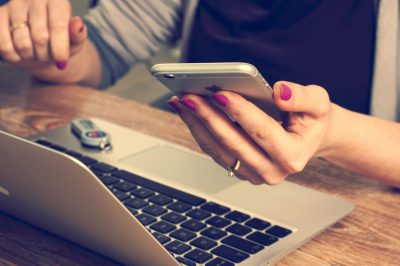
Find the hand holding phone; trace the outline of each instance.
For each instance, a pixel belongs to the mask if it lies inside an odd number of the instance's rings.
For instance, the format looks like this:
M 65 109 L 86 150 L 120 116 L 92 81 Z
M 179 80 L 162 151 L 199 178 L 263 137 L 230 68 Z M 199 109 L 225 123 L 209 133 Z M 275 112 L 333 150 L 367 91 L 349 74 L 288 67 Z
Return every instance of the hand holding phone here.
M 235 92 L 240 94 L 263 110 L 278 121 L 282 120 L 281 112 L 276 106 L 273 100 L 273 91 L 271 87 L 252 64 L 240 63 L 228 62 L 230 63 L 184 63 L 160 64 L 154 65 L 151 69 L 152 75 L 177 96 L 184 94 L 195 94 L 203 96 L 207 98 L 217 92 L 222 90 Z

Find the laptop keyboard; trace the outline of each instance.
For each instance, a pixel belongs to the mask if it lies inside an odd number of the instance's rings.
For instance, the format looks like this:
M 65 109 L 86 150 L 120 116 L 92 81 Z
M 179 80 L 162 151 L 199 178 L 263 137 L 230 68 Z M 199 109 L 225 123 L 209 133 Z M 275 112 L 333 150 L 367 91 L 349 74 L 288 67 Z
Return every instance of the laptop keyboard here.
M 240 263 L 292 233 L 291 230 L 278 225 L 274 225 L 269 222 L 229 208 L 225 206 L 185 192 L 178 190 L 123 170 L 68 149 L 45 140 L 38 140 L 37 143 L 72 156 L 88 166 L 92 171 L 127 208 L 182 265 L 190 265 L 204 264 L 208 266 L 228 266 Z

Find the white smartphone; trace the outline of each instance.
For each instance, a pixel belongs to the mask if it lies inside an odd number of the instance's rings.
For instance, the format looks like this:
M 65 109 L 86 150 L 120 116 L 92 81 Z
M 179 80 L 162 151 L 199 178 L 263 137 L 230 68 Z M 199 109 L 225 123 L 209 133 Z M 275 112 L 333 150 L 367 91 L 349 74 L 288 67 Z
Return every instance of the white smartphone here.
M 230 91 L 238 93 L 255 104 L 264 111 L 277 120 L 281 122 L 282 116 L 281 112 L 275 105 L 272 97 L 274 92 L 271 87 L 254 66 L 248 63 L 236 62 L 228 62 L 226 63 L 182 63 L 160 64 L 154 65 L 151 69 L 151 74 L 173 93 L 178 96 L 189 93 L 209 97 L 216 92 L 222 90 Z

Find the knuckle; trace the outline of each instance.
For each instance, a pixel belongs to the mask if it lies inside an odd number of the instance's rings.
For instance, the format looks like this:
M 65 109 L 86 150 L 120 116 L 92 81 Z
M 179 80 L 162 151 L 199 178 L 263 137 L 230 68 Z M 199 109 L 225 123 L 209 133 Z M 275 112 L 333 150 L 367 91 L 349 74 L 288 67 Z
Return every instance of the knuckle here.
M 59 19 L 53 19 L 55 20 L 51 21 L 50 26 L 51 31 L 57 31 L 66 30 L 68 26 L 68 22 L 67 20 Z
M 314 106 L 314 110 L 317 110 L 319 113 L 324 114 L 328 112 L 329 110 L 329 106 L 330 98 L 328 92 L 322 87 L 315 85 L 306 86 L 315 93 L 315 99 Z
M 250 130 L 249 134 L 256 142 L 259 141 L 263 141 L 267 139 L 268 139 L 269 133 L 268 127 L 259 125 L 259 126 L 256 127 Z
M 32 47 L 30 42 L 26 40 L 24 40 L 22 41 L 17 42 L 16 41 L 15 46 L 18 51 L 24 52 L 28 52 L 30 51 Z
M 211 112 L 207 111 L 206 111 L 202 110 L 204 111 L 199 112 L 199 118 L 200 118 L 202 122 L 209 124 L 211 123 L 209 122 L 211 122 L 213 118 L 213 114 Z
M 229 113 L 232 118 L 237 121 L 241 121 L 243 117 L 243 113 L 241 108 L 231 108 L 233 107 L 229 108 Z
M 285 159 L 287 160 L 281 161 L 281 164 L 284 170 L 289 174 L 295 174 L 300 172 L 304 170 L 306 163 L 301 160 L 291 160 Z
M 37 32 L 34 32 L 32 35 L 32 39 L 34 44 L 40 46 L 44 46 L 48 45 L 49 41 L 49 35 L 47 31 L 45 30 L 37 30 Z
M 263 171 L 265 172 L 258 173 L 259 177 L 263 180 L 264 180 L 265 183 L 269 185 L 277 185 L 281 183 L 287 176 L 287 175 L 272 173 L 270 171 L 268 172 Z
M 273 178 L 271 173 L 271 169 L 267 169 L 263 168 L 265 169 L 255 169 L 255 172 L 259 178 L 260 179 L 264 181 L 267 184 L 271 185 L 271 182 L 272 184 L 274 178 Z
M 238 95 L 238 94 L 227 91 L 224 92 L 225 97 L 227 97 L 231 103 L 232 104 L 228 104 L 225 108 L 229 114 L 233 119 L 237 121 L 241 121 L 243 119 L 241 118 L 246 118 L 246 115 L 244 111 L 246 106 L 245 107 L 246 103 L 242 97 L 243 96 Z

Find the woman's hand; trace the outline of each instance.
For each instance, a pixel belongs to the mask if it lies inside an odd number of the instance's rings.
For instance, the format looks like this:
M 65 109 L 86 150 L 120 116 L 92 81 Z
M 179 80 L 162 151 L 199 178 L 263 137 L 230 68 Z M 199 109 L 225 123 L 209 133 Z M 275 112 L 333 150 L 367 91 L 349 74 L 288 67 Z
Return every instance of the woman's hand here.
M 327 133 L 329 128 L 331 116 L 331 104 L 328 94 L 323 88 L 316 86 L 303 86 L 287 82 L 277 82 L 274 87 L 274 101 L 281 110 L 288 112 L 282 125 L 251 103 L 238 94 L 225 91 L 218 92 L 213 97 L 215 101 L 236 123 L 232 122 L 224 113 L 201 97 L 194 95 L 185 95 L 180 99 L 173 97 L 169 103 L 180 115 L 189 128 L 202 149 L 224 168 L 233 167 L 238 159 L 241 163 L 239 169 L 235 172 L 236 176 L 249 181 L 254 184 L 276 184 L 285 179 L 288 175 L 301 171 L 313 156 L 317 156 L 328 147 Z
M 80 51 L 87 36 L 87 32 L 81 18 L 77 17 L 71 18 L 71 6 L 68 0 L 13 0 L 0 8 L 0 57 L 11 63 L 29 70 L 41 67 L 46 67 L 50 65 L 56 65 L 58 69 L 62 70 L 66 68 L 70 57 Z

